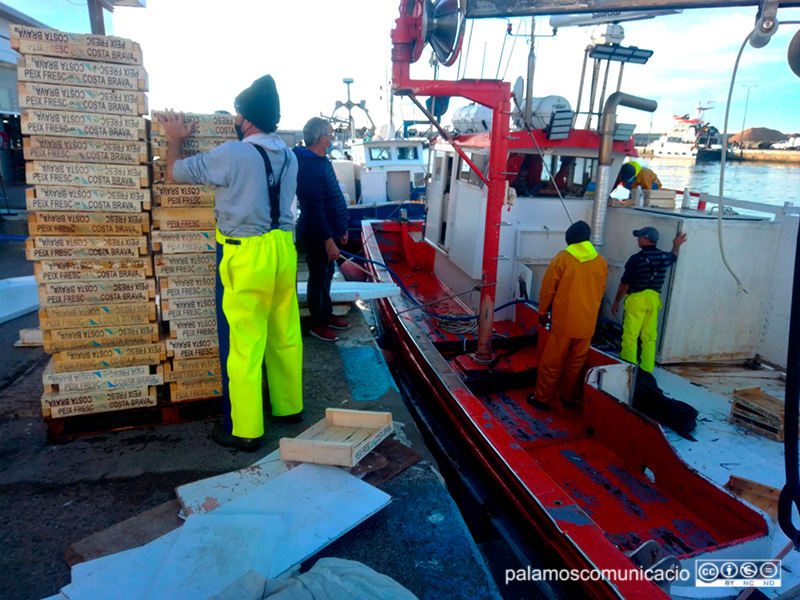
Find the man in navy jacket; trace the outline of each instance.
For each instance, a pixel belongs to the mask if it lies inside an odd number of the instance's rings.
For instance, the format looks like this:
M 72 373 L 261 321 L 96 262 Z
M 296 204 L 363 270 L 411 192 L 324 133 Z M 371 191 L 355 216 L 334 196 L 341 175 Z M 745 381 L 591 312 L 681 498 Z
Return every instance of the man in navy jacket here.
M 309 273 L 307 300 L 311 317 L 311 335 L 325 341 L 335 341 L 339 338 L 333 329 L 348 329 L 350 324 L 333 315 L 330 294 L 331 281 L 335 270 L 335 262 L 340 256 L 336 241 L 344 245 L 347 241 L 347 206 L 331 163 L 327 157 L 327 152 L 334 140 L 332 128 L 327 120 L 315 116 L 307 122 L 303 130 L 305 146 L 293 148 L 298 160 L 297 196 L 300 210 L 300 215 L 297 226 L 297 241 L 305 253 Z

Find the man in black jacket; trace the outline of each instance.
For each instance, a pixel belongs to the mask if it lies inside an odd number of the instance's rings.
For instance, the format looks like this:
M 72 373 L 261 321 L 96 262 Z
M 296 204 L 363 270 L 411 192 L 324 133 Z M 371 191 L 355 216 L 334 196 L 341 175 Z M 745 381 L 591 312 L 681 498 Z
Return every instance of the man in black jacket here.
M 347 241 L 347 206 L 331 163 L 327 157 L 327 152 L 334 140 L 332 128 L 327 120 L 315 116 L 307 122 L 303 130 L 305 146 L 292 149 L 298 160 L 298 177 L 297 194 L 300 212 L 297 228 L 297 241 L 305 253 L 309 273 L 307 300 L 311 317 L 310 334 L 324 341 L 335 341 L 339 338 L 333 329 L 348 329 L 350 324 L 333 315 L 330 294 L 331 281 L 335 270 L 335 262 L 340 256 L 336 241 L 344 245 Z

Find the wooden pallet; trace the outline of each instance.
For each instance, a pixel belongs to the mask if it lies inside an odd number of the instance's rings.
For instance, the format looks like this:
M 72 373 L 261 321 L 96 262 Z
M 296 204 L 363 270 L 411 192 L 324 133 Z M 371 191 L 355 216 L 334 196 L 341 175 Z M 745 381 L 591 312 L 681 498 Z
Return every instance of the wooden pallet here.
M 175 403 L 159 400 L 155 406 L 72 417 L 56 418 L 45 418 L 48 440 L 53 441 L 125 430 L 182 423 L 217 418 L 221 416 L 223 405 L 221 397 L 192 400 Z
M 761 391 L 760 387 L 733 390 L 733 401 L 729 421 L 751 431 L 780 442 L 784 441 L 784 403 L 778 399 Z

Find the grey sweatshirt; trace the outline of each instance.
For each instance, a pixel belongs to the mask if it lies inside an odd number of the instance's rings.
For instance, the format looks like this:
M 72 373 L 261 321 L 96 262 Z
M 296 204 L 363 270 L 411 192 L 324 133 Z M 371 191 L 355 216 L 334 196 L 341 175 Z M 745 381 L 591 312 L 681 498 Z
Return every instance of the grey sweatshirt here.
M 251 144 L 257 144 L 266 149 L 275 177 L 280 179 L 280 211 L 279 228 L 285 231 L 293 231 L 294 219 L 290 210 L 296 191 L 298 166 L 296 158 L 277 134 L 258 133 L 247 137 L 242 141 L 230 141 L 204 153 L 176 161 L 173 168 L 173 176 L 176 183 L 216 186 L 214 213 L 218 228 L 223 235 L 231 237 L 247 237 L 258 236 L 269 231 L 271 227 L 269 194 L 263 161 L 258 151 Z M 287 158 L 290 162 L 284 167 Z

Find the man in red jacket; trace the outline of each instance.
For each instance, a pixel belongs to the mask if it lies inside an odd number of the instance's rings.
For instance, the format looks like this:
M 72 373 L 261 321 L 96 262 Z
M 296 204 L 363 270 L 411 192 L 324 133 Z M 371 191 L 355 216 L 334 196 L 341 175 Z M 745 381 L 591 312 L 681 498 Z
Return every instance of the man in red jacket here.
M 297 228 L 297 242 L 305 252 L 309 275 L 307 294 L 307 301 L 311 317 L 310 334 L 324 341 L 335 341 L 339 338 L 333 329 L 346 329 L 350 327 L 349 323 L 333 315 L 330 294 L 331 283 L 335 268 L 335 262 L 340 256 L 336 242 L 347 243 L 347 206 L 332 166 L 327 157 L 327 152 L 334 140 L 332 128 L 327 120 L 315 116 L 307 122 L 303 130 L 305 146 L 292 149 L 298 160 L 297 194 L 300 212 Z

